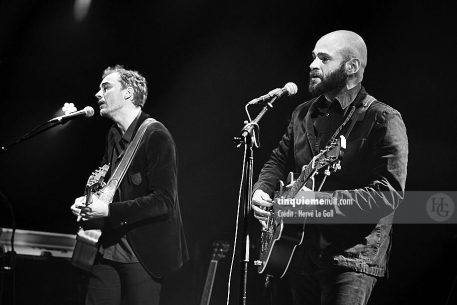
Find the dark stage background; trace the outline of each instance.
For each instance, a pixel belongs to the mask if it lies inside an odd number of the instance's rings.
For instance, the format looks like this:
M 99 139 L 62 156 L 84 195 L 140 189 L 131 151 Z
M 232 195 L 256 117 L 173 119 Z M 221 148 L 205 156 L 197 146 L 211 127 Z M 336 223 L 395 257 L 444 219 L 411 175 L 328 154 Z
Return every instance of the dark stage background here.
M 0 189 L 14 206 L 19 229 L 75 234 L 75 220 L 69 210 L 74 198 L 81 195 L 88 176 L 99 164 L 103 151 L 105 135 L 111 122 L 99 117 L 95 96 L 103 69 L 110 65 L 121 64 L 143 73 L 148 80 L 150 93 L 145 110 L 168 127 L 175 139 L 179 155 L 179 176 L 181 208 L 192 259 L 183 269 L 171 277 L 165 286 L 161 304 L 198 304 L 208 265 L 212 241 L 219 240 L 233 241 L 242 151 L 233 146 L 232 137 L 238 133 L 245 118 L 244 106 L 247 101 L 293 80 L 300 89 L 296 96 L 279 100 L 261 123 L 261 148 L 255 152 L 255 177 L 284 131 L 292 109 L 310 97 L 306 91 L 311 51 L 318 38 L 329 31 L 346 28 L 360 33 L 367 43 L 369 54 L 364 84 L 369 92 L 401 112 L 407 126 L 410 145 L 407 190 L 457 190 L 454 175 L 456 168 L 456 72 L 457 37 L 455 29 L 455 12 L 447 2 L 435 1 L 425 4 L 419 1 L 298 1 L 276 0 L 252 1 L 166 0 L 148 1 L 93 0 L 86 15 L 75 15 L 75 1 L 2 0 L 0 8 L 0 145 L 6 146 L 39 124 L 57 115 L 64 102 L 73 102 L 80 109 L 89 104 L 97 110 L 92 119 L 73 121 L 42 134 L 13 148 L 0 156 Z M 389 282 L 382 281 L 375 291 L 372 304 L 411 304 L 421 301 L 443 305 L 456 273 L 456 227 L 452 225 L 398 225 L 395 229 Z M 50 273 L 32 264 L 18 276 L 18 289 L 35 293 L 36 288 Z M 229 257 L 221 261 L 216 280 L 212 304 L 224 304 Z M 263 278 L 252 271 L 249 276 L 251 304 L 261 304 Z M 3 201 L 0 207 L 0 227 L 11 227 L 11 218 Z M 238 292 L 238 271 L 235 267 L 232 301 L 236 303 Z M 55 299 L 66 293 L 66 289 L 56 289 L 51 296 Z M 72 274 L 71 270 L 60 276 L 63 282 Z M 251 230 L 258 231 L 258 224 L 252 221 Z M 44 269 L 61 268 L 51 264 Z

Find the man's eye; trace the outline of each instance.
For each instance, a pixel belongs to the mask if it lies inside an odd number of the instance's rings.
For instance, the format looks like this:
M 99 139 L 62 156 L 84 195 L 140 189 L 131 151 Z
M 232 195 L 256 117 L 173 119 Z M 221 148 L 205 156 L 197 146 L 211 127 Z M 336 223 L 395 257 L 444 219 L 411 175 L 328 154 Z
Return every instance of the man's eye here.
M 320 60 L 324 63 L 328 62 L 330 59 L 328 56 L 322 55 L 320 55 L 318 56 Z

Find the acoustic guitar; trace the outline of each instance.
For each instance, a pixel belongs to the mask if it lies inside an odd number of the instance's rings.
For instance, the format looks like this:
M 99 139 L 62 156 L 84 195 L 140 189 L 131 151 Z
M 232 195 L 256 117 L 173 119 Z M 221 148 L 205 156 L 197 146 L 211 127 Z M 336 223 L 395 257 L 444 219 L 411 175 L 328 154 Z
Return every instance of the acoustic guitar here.
M 304 235 L 306 217 L 303 217 L 303 223 L 284 223 L 283 218 L 277 216 L 272 209 L 270 215 L 266 221 L 267 225 L 261 232 L 259 258 L 254 263 L 258 268 L 258 273 L 264 273 L 270 276 L 276 276 L 282 278 L 286 273 L 296 248 L 302 243 Z M 314 190 L 314 180 L 315 176 L 320 170 L 324 170 L 326 176 L 341 168 L 340 164 L 346 145 L 346 140 L 344 136 L 340 136 L 339 138 L 334 140 L 310 161 L 307 165 L 303 166 L 302 170 L 298 178 L 294 182 L 293 177 L 293 172 L 289 174 L 290 183 L 284 187 L 284 182 L 280 180 L 280 190 L 276 192 L 273 200 L 295 198 L 300 190 Z
M 101 235 L 101 229 L 95 229 L 85 230 L 81 225 L 76 235 L 76 242 L 71 261 L 74 266 L 87 271 L 91 270 L 99 249 L 98 241 Z M 91 203 L 91 198 L 94 194 L 100 197 L 102 191 L 106 186 L 104 179 L 109 168 L 109 164 L 106 164 L 94 171 L 88 179 L 85 189 L 86 205 L 87 206 Z M 82 220 L 78 217 L 78 223 Z

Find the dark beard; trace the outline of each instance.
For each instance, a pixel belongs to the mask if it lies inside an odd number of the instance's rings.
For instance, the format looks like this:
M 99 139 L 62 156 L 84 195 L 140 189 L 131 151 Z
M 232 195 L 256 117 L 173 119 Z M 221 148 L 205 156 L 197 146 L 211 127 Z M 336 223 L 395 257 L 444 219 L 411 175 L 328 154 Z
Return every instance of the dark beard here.
M 314 97 L 318 96 L 324 93 L 336 93 L 345 87 L 348 76 L 345 72 L 344 63 L 342 63 L 338 69 L 333 72 L 323 79 L 321 77 L 321 82 L 315 85 L 312 84 L 312 79 L 310 78 L 308 89 L 311 95 Z

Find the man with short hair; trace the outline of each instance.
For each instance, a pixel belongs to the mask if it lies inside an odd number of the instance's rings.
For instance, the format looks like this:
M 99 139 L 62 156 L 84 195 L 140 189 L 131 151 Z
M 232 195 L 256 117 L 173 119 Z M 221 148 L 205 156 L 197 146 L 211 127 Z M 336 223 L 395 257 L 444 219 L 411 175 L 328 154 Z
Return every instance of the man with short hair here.
M 73 213 L 85 221 L 102 219 L 104 224 L 99 242 L 99 252 L 89 278 L 86 304 L 126 305 L 153 304 L 158 305 L 163 278 L 171 272 L 181 267 L 188 257 L 178 200 L 177 181 L 177 162 L 174 142 L 168 130 L 160 122 L 153 120 L 146 130 L 135 155 L 111 202 L 105 202 L 103 197 L 92 196 L 92 202 L 86 207 L 86 197 L 77 198 L 71 208 Z M 96 95 L 101 116 L 115 121 L 108 133 L 105 153 L 101 164 L 110 164 L 109 174 L 113 173 L 115 168 L 120 162 L 128 145 L 134 138 L 140 126 L 149 116 L 141 110 L 147 99 L 147 80 L 136 71 L 124 69 L 121 65 L 104 71 L 100 88 Z
M 362 38 L 355 32 L 340 30 L 325 35 L 318 40 L 313 51 L 310 72 L 309 91 L 314 98 L 298 106 L 294 111 L 286 132 L 262 169 L 257 182 L 254 186 L 252 199 L 254 214 L 264 226 L 272 205 L 272 195 L 280 179 L 284 181 L 289 171 L 299 172 L 333 139 L 341 135 L 349 135 L 340 170 L 323 179 L 322 172 L 316 176 L 316 185 L 321 185 L 317 181 L 325 181 L 320 192 L 313 192 L 315 198 L 333 198 L 337 200 L 350 199 L 355 204 L 344 206 L 327 206 L 335 216 L 332 224 L 315 222 L 305 226 L 303 243 L 296 250 L 288 272 L 292 294 L 293 304 L 366 304 L 378 277 L 385 277 L 391 242 L 391 233 L 394 211 L 403 197 L 407 171 L 408 144 L 405 126 L 399 112 L 367 94 L 361 83 L 367 62 L 367 48 Z

